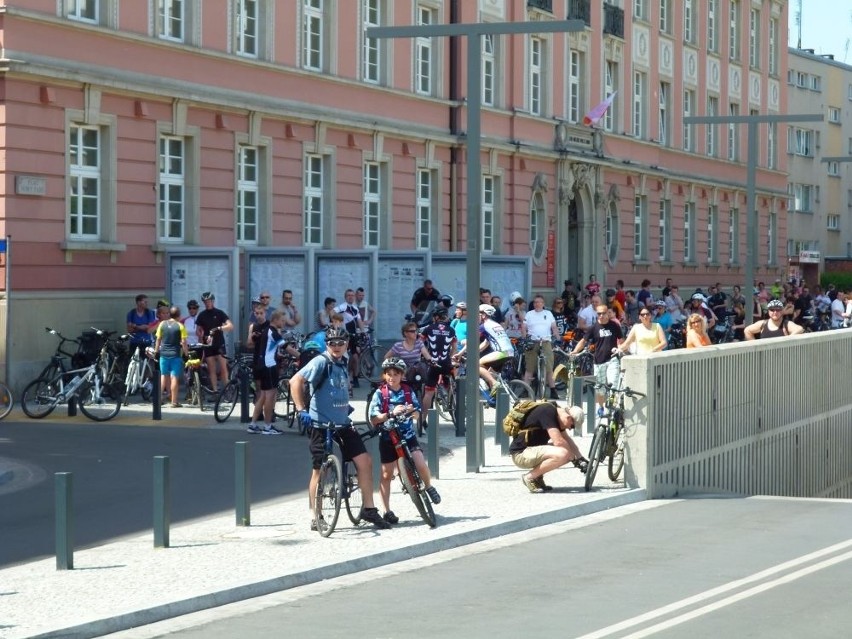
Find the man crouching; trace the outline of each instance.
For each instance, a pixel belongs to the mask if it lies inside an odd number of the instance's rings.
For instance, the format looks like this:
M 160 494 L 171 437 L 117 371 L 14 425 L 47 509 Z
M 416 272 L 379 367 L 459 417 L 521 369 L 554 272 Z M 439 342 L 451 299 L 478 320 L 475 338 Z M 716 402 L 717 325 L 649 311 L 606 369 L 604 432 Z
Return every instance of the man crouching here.
M 585 417 L 583 409 L 577 406 L 563 408 L 548 402 L 536 406 L 525 416 L 522 429 L 510 444 L 509 450 L 513 463 L 520 468 L 529 470 L 522 478 L 523 483 L 530 492 L 535 492 L 552 490 L 544 481 L 544 475 L 571 462 L 584 473 L 588 463 L 571 437 L 564 432 L 569 429 L 578 429 L 582 427 Z

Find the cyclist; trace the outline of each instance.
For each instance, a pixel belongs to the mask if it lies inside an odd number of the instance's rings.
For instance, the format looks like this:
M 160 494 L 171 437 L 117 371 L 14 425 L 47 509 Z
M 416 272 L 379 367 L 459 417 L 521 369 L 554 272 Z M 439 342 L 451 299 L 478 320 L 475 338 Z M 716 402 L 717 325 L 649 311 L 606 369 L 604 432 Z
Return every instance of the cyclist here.
M 285 326 L 285 313 L 280 310 L 275 310 L 268 321 L 262 324 L 258 335 L 254 340 L 255 349 L 254 366 L 254 375 L 259 382 L 257 404 L 261 404 L 265 426 L 261 433 L 265 435 L 281 435 L 282 431 L 276 428 L 274 424 L 274 406 L 277 394 L 278 380 L 278 363 L 276 357 L 278 346 L 283 344 L 284 340 L 281 334 Z
M 763 339 L 793 335 L 803 333 L 804 329 L 799 325 L 792 321 L 782 316 L 783 304 L 780 300 L 771 300 L 767 305 L 768 319 L 764 320 L 760 320 L 744 328 L 744 335 L 746 340 Z
M 532 380 L 533 375 L 537 368 L 537 359 L 540 351 L 544 354 L 545 362 L 545 381 L 550 390 L 550 399 L 558 399 L 553 376 L 553 365 L 554 359 L 551 339 L 559 339 L 559 334 L 555 318 L 551 311 L 544 308 L 545 302 L 543 295 L 536 295 L 533 300 L 534 308 L 526 313 L 523 324 L 521 326 L 522 336 L 531 338 L 535 342 L 534 346 L 525 352 L 525 367 L 524 380 L 528 382 Z
M 169 310 L 169 319 L 159 324 L 156 333 L 155 352 L 159 352 L 159 363 L 164 388 L 170 390 L 170 403 L 173 408 L 181 407 L 178 394 L 180 379 L 183 373 L 183 356 L 188 356 L 187 333 L 185 326 L 180 321 L 181 310 L 176 306 L 171 306 Z M 163 397 L 163 403 L 168 401 L 169 395 L 164 392 Z
M 489 304 L 479 304 L 479 340 L 478 345 L 481 353 L 479 373 L 488 386 L 488 391 L 482 390 L 483 398 L 491 405 L 495 404 L 495 400 L 490 391 L 494 388 L 495 380 L 489 368 L 497 371 L 514 356 L 514 348 L 503 327 L 492 319 L 495 311 L 494 307 Z M 458 353 L 457 357 L 463 356 L 467 349 L 467 345 Z
M 202 293 L 201 299 L 206 309 L 199 313 L 196 319 L 197 334 L 201 342 L 210 345 L 206 358 L 211 386 L 211 390 L 216 393 L 218 388 L 217 375 L 224 387 L 228 380 L 228 370 L 226 361 L 223 356 L 226 351 L 226 346 L 223 333 L 232 331 L 234 327 L 227 314 L 223 311 L 215 307 L 215 295 L 210 291 Z
M 370 423 L 376 427 L 394 417 L 405 416 L 405 420 L 399 427 L 400 435 L 406 440 L 416 467 L 426 487 L 426 491 L 433 503 L 437 505 L 441 500 L 439 493 L 431 484 L 431 477 L 422 451 L 413 428 L 414 421 L 419 418 L 420 406 L 416 396 L 408 385 L 402 382 L 407 366 L 401 358 L 391 357 L 382 362 L 384 382 L 373 394 L 369 409 Z M 396 524 L 400 521 L 390 508 L 389 502 L 392 482 L 397 460 L 397 454 L 387 433 L 381 432 L 379 446 L 382 469 L 380 484 L 380 494 L 385 512 L 383 520 L 389 524 Z
M 326 332 L 326 352 L 313 358 L 290 379 L 290 392 L 301 423 L 308 427 L 318 423 L 350 424 L 349 381 L 346 353 L 350 335 L 343 327 L 331 327 Z M 354 463 L 363 500 L 362 518 L 377 527 L 383 529 L 391 527 L 381 516 L 374 505 L 372 471 L 372 461 L 359 434 L 352 427 L 336 431 L 343 458 Z M 309 506 L 312 520 L 311 529 L 316 530 L 317 522 L 313 520 L 315 494 L 319 480 L 319 470 L 325 457 L 325 434 L 321 428 L 310 428 L 310 442 L 309 447 L 312 458 L 312 471 L 309 483 Z M 306 395 L 306 384 L 311 384 L 312 394 Z
M 427 412 L 431 408 L 437 382 L 441 375 L 447 378 L 452 375 L 453 369 L 452 357 L 455 352 L 456 336 L 455 331 L 448 322 L 448 310 L 440 304 L 433 312 L 433 322 L 425 327 L 421 332 L 423 343 L 421 355 L 430 365 L 426 374 L 423 397 L 423 412 Z
M 467 306 L 465 301 L 461 301 L 456 304 L 456 308 L 454 318 L 450 323 L 456 334 L 457 343 L 456 344 L 457 351 L 459 351 L 466 345 L 467 329 Z
M 620 363 L 617 358 L 613 358 L 613 352 L 622 342 L 622 331 L 620 325 L 610 318 L 609 309 L 605 304 L 599 304 L 596 308 L 597 322 L 589 328 L 574 348 L 571 354 L 576 355 L 588 344 L 592 344 L 594 348 L 594 373 L 597 382 L 596 391 L 596 399 L 598 406 L 598 416 L 602 416 L 604 412 L 604 395 L 602 391 L 605 382 L 613 386 L 617 383 L 620 370 Z

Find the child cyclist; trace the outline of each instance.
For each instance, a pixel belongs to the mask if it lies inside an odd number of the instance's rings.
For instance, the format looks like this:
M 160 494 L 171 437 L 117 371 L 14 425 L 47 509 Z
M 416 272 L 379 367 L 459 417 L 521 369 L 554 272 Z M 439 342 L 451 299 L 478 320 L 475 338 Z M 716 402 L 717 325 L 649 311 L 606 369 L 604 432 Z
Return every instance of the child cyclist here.
M 402 383 L 407 367 L 404 361 L 397 357 L 390 357 L 382 362 L 383 377 L 384 381 L 373 395 L 369 409 L 370 423 L 377 427 L 395 417 L 404 416 L 405 420 L 399 426 L 400 434 L 407 442 L 417 469 L 426 486 L 426 491 L 433 503 L 437 505 L 441 500 L 439 493 L 431 483 L 431 477 L 422 451 L 417 440 L 414 428 L 414 424 L 419 417 L 420 407 L 419 401 L 408 385 Z M 380 494 L 385 512 L 384 519 L 388 524 L 397 524 L 400 520 L 390 509 L 389 504 L 392 480 L 396 466 L 397 455 L 388 433 L 382 431 L 379 442 L 379 449 L 382 466 L 380 485 Z

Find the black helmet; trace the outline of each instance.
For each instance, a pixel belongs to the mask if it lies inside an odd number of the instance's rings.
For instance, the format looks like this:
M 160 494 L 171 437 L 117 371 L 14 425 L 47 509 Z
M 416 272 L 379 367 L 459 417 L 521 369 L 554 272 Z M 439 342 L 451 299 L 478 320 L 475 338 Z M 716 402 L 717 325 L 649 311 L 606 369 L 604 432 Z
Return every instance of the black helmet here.
M 432 314 L 433 318 L 439 319 L 448 317 L 448 309 L 442 305 L 438 305 L 433 311 Z
M 326 329 L 326 341 L 337 339 L 349 340 L 350 336 L 346 329 L 341 327 L 332 326 Z
M 215 296 L 212 292 L 208 291 L 203 293 L 202 292 L 201 299 L 202 301 L 213 300 L 215 300 Z
M 452 306 L 454 302 L 454 298 L 450 295 L 442 295 L 439 299 L 440 303 L 447 309 Z
M 386 359 L 382 362 L 382 370 L 384 371 L 391 368 L 398 370 L 402 373 L 405 374 L 407 367 L 406 363 L 402 359 L 398 357 L 393 356 Z

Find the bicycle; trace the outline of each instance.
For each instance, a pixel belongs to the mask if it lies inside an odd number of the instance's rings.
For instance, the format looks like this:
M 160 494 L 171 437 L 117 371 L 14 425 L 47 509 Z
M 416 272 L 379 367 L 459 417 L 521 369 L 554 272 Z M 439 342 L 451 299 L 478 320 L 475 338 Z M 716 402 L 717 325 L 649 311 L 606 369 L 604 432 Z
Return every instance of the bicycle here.
M 546 399 L 546 394 L 549 390 L 546 384 L 546 360 L 543 347 L 543 344 L 550 340 L 544 339 L 539 340 L 533 339 L 527 339 L 524 345 L 524 352 L 537 349 L 536 366 L 534 373 L 533 385 L 530 386 L 535 394 L 531 397 L 537 399 Z
M 69 370 L 67 364 L 76 354 L 77 350 L 73 353 L 65 349 L 65 344 L 70 342 L 76 346 L 78 351 L 80 343 L 78 339 L 71 338 L 67 338 L 57 331 L 49 327 L 45 327 L 46 332 L 57 337 L 60 341 L 55 350 L 48 363 L 35 379 L 28 383 L 28 386 L 36 381 L 44 379 L 53 379 L 60 373 L 64 373 Z
M 133 350 L 127 369 L 126 375 L 124 381 L 125 405 L 129 404 L 129 396 L 133 395 L 139 392 L 144 401 L 150 401 L 153 391 L 153 379 L 154 377 L 152 360 L 148 353 L 153 353 L 153 350 L 149 351 L 149 348 L 142 344 L 131 345 Z M 144 349 L 144 359 L 142 354 Z
M 8 416 L 12 409 L 14 404 L 13 394 L 7 385 L 4 382 L 0 381 L 0 420 L 1 420 Z
M 380 376 L 375 372 L 381 373 L 381 365 L 385 351 L 382 347 L 374 342 L 372 336 L 372 327 L 356 334 L 357 346 L 360 355 L 359 366 L 360 375 L 366 379 L 373 380 Z
M 256 400 L 256 392 L 252 364 L 252 356 L 240 356 L 229 362 L 229 381 L 218 395 L 214 405 L 214 416 L 217 422 L 224 423 L 231 415 L 241 396 L 242 381 L 245 380 L 249 395 L 249 404 L 254 404 Z
M 426 491 L 426 487 L 417 469 L 406 439 L 402 435 L 399 430 L 400 425 L 404 420 L 406 416 L 391 417 L 378 427 L 388 433 L 397 455 L 397 464 L 399 476 L 404 491 L 410 497 L 422 519 L 430 528 L 434 528 L 437 524 L 431 500 Z
M 587 347 L 580 352 L 576 354 L 567 353 L 559 349 L 565 356 L 565 362 L 556 366 L 554 370 L 554 378 L 561 381 L 564 380 L 566 396 L 566 401 L 569 406 L 575 405 L 574 390 L 574 380 L 577 375 L 584 376 L 588 371 L 593 370 L 593 354 Z
M 211 386 L 207 367 L 204 361 L 205 352 L 208 346 L 199 344 L 189 347 L 190 357 L 185 364 L 184 379 L 187 391 L 186 400 L 190 405 L 197 405 L 201 411 L 205 411 L 205 396 L 215 396 Z
M 455 374 L 445 375 L 442 372 L 436 384 L 433 400 L 433 405 L 438 411 L 441 418 L 455 425 L 456 416 L 457 396 L 457 380 Z M 456 369 L 454 368 L 454 374 Z
M 314 508 L 314 521 L 320 536 L 327 537 L 332 534 L 337 524 L 340 512 L 341 502 L 343 502 L 348 516 L 353 525 L 358 526 L 362 520 L 363 497 L 358 484 L 356 467 L 353 461 L 341 461 L 342 455 L 335 454 L 334 445 L 337 441 L 337 432 L 347 428 L 355 428 L 352 424 L 336 424 L 332 422 L 323 423 L 312 421 L 312 427 L 325 430 L 325 458 L 319 470 L 319 477 L 315 493 Z M 359 432 L 361 438 L 365 440 L 375 436 L 377 431 Z
M 533 398 L 533 390 L 527 383 L 520 379 L 512 379 L 507 381 L 504 377 L 502 370 L 504 363 L 509 361 L 509 359 L 504 359 L 486 367 L 492 374 L 494 381 L 493 387 L 489 390 L 485 381 L 482 377 L 479 377 L 479 386 L 481 391 L 490 395 L 490 400 L 486 402 L 492 407 L 497 394 L 501 388 L 506 392 L 510 399 L 510 403 L 514 404 L 524 398 Z M 456 361 L 462 363 L 466 363 L 466 357 L 456 357 Z M 484 396 L 481 401 L 486 401 Z
M 106 421 L 116 416 L 120 409 L 123 398 L 120 386 L 106 382 L 103 371 L 106 367 L 108 340 L 106 338 L 96 361 L 85 367 L 59 371 L 51 377 L 38 378 L 29 383 L 22 393 L 21 402 L 22 409 L 27 416 L 37 419 L 46 417 L 61 403 L 77 400 L 80 409 L 85 416 L 95 421 Z M 108 338 L 111 333 L 95 329 L 99 335 Z M 59 335 L 61 340 L 71 341 Z M 52 361 L 45 370 L 51 369 Z M 55 331 L 48 330 L 52 333 L 58 335 Z
M 593 438 L 588 457 L 588 465 L 585 478 L 585 490 L 590 492 L 599 466 L 608 457 L 608 475 L 611 481 L 618 481 L 624 464 L 625 415 L 624 397 L 634 398 L 646 396 L 623 386 L 623 374 L 616 385 L 606 384 L 605 414 L 599 420 Z

